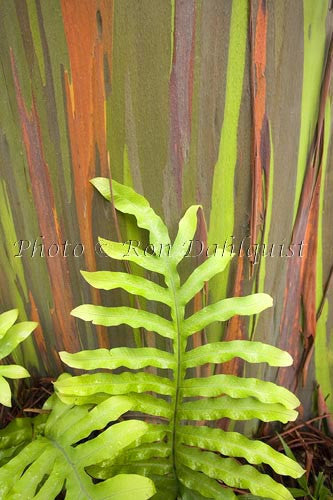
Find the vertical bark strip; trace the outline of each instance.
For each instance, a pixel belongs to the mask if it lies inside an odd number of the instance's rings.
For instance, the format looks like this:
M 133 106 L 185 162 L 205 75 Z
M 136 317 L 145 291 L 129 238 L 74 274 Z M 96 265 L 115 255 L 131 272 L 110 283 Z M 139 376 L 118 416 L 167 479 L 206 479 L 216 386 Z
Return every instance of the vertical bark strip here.
M 316 288 L 317 282 L 316 278 L 319 202 L 322 178 L 325 122 L 325 109 L 333 68 L 333 37 L 332 37 L 328 53 L 321 91 L 317 124 L 310 148 L 301 195 L 292 235 L 292 242 L 304 242 L 306 250 L 303 258 L 299 258 L 294 262 L 290 261 L 287 269 L 286 288 L 282 318 L 280 327 L 281 337 L 281 346 L 291 352 L 294 358 L 294 367 L 279 370 L 279 380 L 282 384 L 287 385 L 294 389 L 297 387 L 299 371 L 303 369 L 303 383 L 307 379 L 308 357 L 311 353 L 316 330 Z M 301 344 L 300 333 L 303 333 L 303 348 Z M 302 315 L 302 303 L 305 310 L 304 319 Z
M 41 136 L 40 125 L 36 110 L 34 99 L 33 100 L 31 112 L 28 111 L 24 102 L 13 55 L 11 52 L 12 68 L 14 78 L 17 103 L 20 115 L 22 134 L 27 156 L 34 200 L 37 211 L 41 235 L 46 248 L 50 249 L 53 244 L 64 240 L 56 211 L 48 167 L 45 161 Z M 70 316 L 70 311 L 73 307 L 73 302 L 68 281 L 69 270 L 66 259 L 57 256 L 46 260 L 53 293 L 54 305 L 50 311 L 55 329 L 59 335 L 56 341 L 57 349 L 79 349 L 80 345 L 76 331 L 74 319 Z
M 65 81 L 67 101 L 67 112 L 71 147 L 76 203 L 81 239 L 86 248 L 85 257 L 87 268 L 92 271 L 96 270 L 96 264 L 94 247 L 92 210 L 93 188 L 87 181 L 97 175 L 108 176 L 107 153 L 106 146 L 105 107 L 104 64 L 105 57 L 110 64 L 112 28 L 112 2 L 100 0 L 62 0 L 61 4 L 70 60 L 71 74 L 65 73 Z M 109 345 L 104 327 L 97 327 L 99 346 L 104 347 Z M 98 290 L 92 289 L 93 303 L 101 303 L 100 294 Z M 100 172 L 97 171 L 97 152 L 100 163 Z
M 238 154 L 238 144 L 237 137 L 243 86 L 248 25 L 248 2 L 241 0 L 232 4 L 228 53 L 228 61 L 226 79 L 226 87 L 223 120 L 217 160 L 214 171 L 211 207 L 208 234 L 208 244 L 218 244 L 223 245 L 224 241 L 233 235 L 234 227 L 234 206 L 235 202 L 234 191 L 234 180 Z M 212 280 L 211 287 L 211 300 L 215 301 L 226 296 L 228 281 L 228 272 L 225 272 L 223 277 Z M 209 340 L 218 340 L 221 336 L 221 329 L 210 329 Z
M 323 73 L 323 67 L 325 63 L 326 41 L 325 23 L 329 4 L 328 0 L 324 0 L 320 2 L 314 2 L 311 0 L 303 0 L 304 44 L 304 55 L 303 78 L 302 99 L 301 122 L 298 150 L 297 175 L 294 202 L 294 220 L 297 213 L 307 164 L 310 144 L 314 135 L 318 113 L 320 93 L 320 89 Z
M 332 255 L 330 242 L 325 241 L 325 234 L 326 226 L 324 222 L 324 214 L 325 206 L 329 200 L 325 199 L 326 189 L 330 186 L 329 181 L 330 177 L 329 172 L 329 146 L 332 147 L 331 140 L 331 107 L 330 98 L 326 102 L 323 153 L 323 168 L 322 175 L 325 180 L 322 184 L 322 188 L 320 194 L 318 213 L 318 237 L 316 271 L 316 332 L 313 349 L 315 353 L 315 376 L 318 383 L 318 406 L 319 412 L 330 413 L 328 421 L 331 430 L 333 427 L 333 382 L 332 357 L 333 349 L 332 328 L 329 316 L 332 312 L 331 304 L 332 296 L 332 289 L 333 267 L 330 257 L 328 260 L 326 252 L 328 247 L 328 257 Z M 310 354 L 306 360 L 310 359 Z
M 266 115 L 266 55 L 267 33 L 268 13 L 266 4 L 266 0 L 260 0 L 255 23 L 253 20 L 253 2 L 251 2 L 250 30 L 251 44 L 251 85 L 253 128 L 252 188 L 252 194 L 250 226 L 250 238 L 253 248 L 257 241 L 259 228 L 263 225 L 265 216 L 265 203 L 267 203 L 267 192 L 269 181 L 264 172 L 268 173 L 269 163 L 269 158 L 267 154 L 267 144 L 269 144 L 267 120 Z M 254 257 L 250 256 L 250 275 L 253 276 L 254 266 Z M 265 192 L 263 192 L 263 187 L 264 183 L 266 187 Z
M 169 87 L 170 92 L 170 163 L 165 172 L 166 182 L 172 180 L 174 189 L 165 193 L 166 197 L 171 200 L 178 208 L 180 214 L 182 209 L 183 185 L 183 170 L 185 165 L 188 161 L 191 136 L 192 102 L 193 88 L 193 75 L 195 40 L 196 12 L 196 4 L 194 0 L 176 0 L 174 11 L 174 33 L 172 47 L 173 50 L 171 71 Z

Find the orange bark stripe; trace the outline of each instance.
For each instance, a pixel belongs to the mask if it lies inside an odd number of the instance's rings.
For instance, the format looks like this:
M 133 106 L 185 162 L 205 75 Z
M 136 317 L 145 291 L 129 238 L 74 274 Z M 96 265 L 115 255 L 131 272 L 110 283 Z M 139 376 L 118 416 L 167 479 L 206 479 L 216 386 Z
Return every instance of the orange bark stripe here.
M 269 166 L 266 165 L 267 159 L 262 149 L 262 144 L 267 142 L 265 135 L 267 132 L 265 125 L 266 97 L 266 75 L 265 77 L 266 64 L 267 21 L 268 17 L 265 0 L 261 0 L 259 3 L 255 26 L 255 34 L 252 40 L 251 61 L 252 110 L 253 116 L 253 154 L 252 177 L 252 204 L 250 228 L 251 240 L 252 246 L 257 242 L 258 228 L 263 221 L 264 214 L 263 187 L 263 170 Z
M 85 246 L 85 257 L 87 268 L 92 271 L 96 269 L 92 223 L 92 208 L 93 188 L 88 181 L 96 175 L 109 176 L 107 160 L 105 117 L 105 105 L 104 60 L 111 66 L 112 30 L 112 2 L 105 0 L 62 0 L 61 5 L 71 67 L 71 77 L 65 72 L 65 85 L 66 89 L 68 121 L 70 138 L 77 212 L 81 239 Z M 97 327 L 99 345 L 105 347 L 109 346 L 104 328 Z M 93 303 L 100 304 L 100 294 L 98 290 L 91 289 Z M 96 173 L 96 148 L 100 159 L 101 171 Z

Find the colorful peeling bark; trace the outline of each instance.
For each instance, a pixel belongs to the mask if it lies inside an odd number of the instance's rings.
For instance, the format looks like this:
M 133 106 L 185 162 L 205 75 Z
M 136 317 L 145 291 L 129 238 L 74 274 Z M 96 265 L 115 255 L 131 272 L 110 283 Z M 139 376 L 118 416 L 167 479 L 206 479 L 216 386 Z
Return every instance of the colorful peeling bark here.
M 250 24 L 251 88 L 253 151 L 251 170 L 252 170 L 252 177 L 250 231 L 250 239 L 252 247 L 256 244 L 258 239 L 258 233 L 261 227 L 265 222 L 265 206 L 268 200 L 269 170 L 269 137 L 268 122 L 266 114 L 266 54 L 268 14 L 267 9 L 266 0 L 261 0 L 258 5 L 257 15 L 255 21 L 253 19 L 253 13 L 251 11 Z M 255 256 L 251 254 L 250 259 L 250 275 L 253 276 L 255 261 Z
M 319 382 L 321 407 L 333 408 L 332 389 L 333 267 L 331 217 L 333 211 L 332 188 L 331 99 L 329 42 L 332 34 L 333 14 L 327 1 L 300 0 L 287 2 L 198 0 L 160 0 L 136 2 L 129 0 L 27 0 L 9 2 L 0 0 L 0 182 L 1 281 L 0 288 L 2 309 L 18 306 L 22 316 L 41 321 L 33 340 L 19 353 L 37 373 L 55 374 L 61 370 L 56 350 L 65 348 L 72 352 L 82 347 L 117 346 L 122 334 L 130 346 L 134 344 L 133 335 L 124 327 L 111 332 L 74 321 L 69 314 L 72 307 L 84 302 L 130 304 L 128 296 L 121 292 L 99 294 L 84 285 L 78 270 L 106 269 L 111 263 L 96 252 L 97 236 L 125 240 L 130 238 L 146 240 L 144 234 L 133 232 L 133 223 L 118 215 L 94 193 L 88 178 L 107 174 L 142 191 L 168 223 L 174 236 L 178 219 L 190 203 L 202 203 L 205 215 L 196 236 L 206 248 L 215 244 L 237 253 L 228 272 L 195 298 L 193 308 L 231 294 L 247 294 L 254 290 L 268 292 L 274 297 L 275 308 L 248 322 L 236 317 L 227 325 L 218 324 L 194 337 L 196 344 L 209 340 L 243 338 L 247 336 L 286 348 L 296 359 L 293 369 L 277 373 L 267 370 L 266 376 L 298 390 L 310 403 L 314 379 Z M 40 244 L 44 241 L 45 247 L 66 241 L 72 243 L 67 257 L 40 257 Z M 238 374 L 249 368 L 236 361 L 218 370 Z M 32 242 L 21 258 L 15 257 L 18 239 Z M 183 276 L 205 256 L 189 258 L 183 268 Z M 135 341 L 149 343 L 150 333 L 137 331 Z M 72 255 L 74 245 L 82 243 L 85 251 L 78 258 Z M 133 304 L 155 311 L 159 306 L 134 300 Z M 301 240 L 304 244 L 303 257 L 299 256 Z M 36 239 L 35 257 L 30 256 Z
M 109 1 L 73 0 L 62 0 L 61 5 L 70 63 L 70 76 L 67 70 L 64 75 L 67 107 L 67 115 L 72 163 L 73 183 L 76 203 L 77 215 L 81 241 L 85 241 L 85 262 L 86 268 L 92 271 L 96 271 L 96 256 L 94 251 L 92 202 L 93 198 L 93 188 L 87 180 L 99 175 L 108 177 L 109 173 L 107 160 L 105 114 L 105 101 L 104 66 L 111 68 L 112 36 L 112 5 Z M 109 346 L 105 329 L 97 326 L 98 345 L 105 347 Z M 101 303 L 99 290 L 92 289 L 92 301 L 97 304 Z
M 14 78 L 14 82 L 23 140 L 31 180 L 32 194 L 36 210 L 43 244 L 49 249 L 50 257 L 46 259 L 54 303 L 54 307 L 50 309 L 54 330 L 59 332 L 60 339 L 56 338 L 56 347 L 62 345 L 67 349 L 73 348 L 78 349 L 80 345 L 75 329 L 74 319 L 70 316 L 70 312 L 73 307 L 73 302 L 68 281 L 69 270 L 66 259 L 57 256 L 50 258 L 56 250 L 50 251 L 55 242 L 63 241 L 63 236 L 56 210 L 50 176 L 44 154 L 39 121 L 33 95 L 32 109 L 30 113 L 26 108 L 23 98 L 13 53 L 11 53 L 12 70 Z M 57 343 L 61 339 L 61 345 Z

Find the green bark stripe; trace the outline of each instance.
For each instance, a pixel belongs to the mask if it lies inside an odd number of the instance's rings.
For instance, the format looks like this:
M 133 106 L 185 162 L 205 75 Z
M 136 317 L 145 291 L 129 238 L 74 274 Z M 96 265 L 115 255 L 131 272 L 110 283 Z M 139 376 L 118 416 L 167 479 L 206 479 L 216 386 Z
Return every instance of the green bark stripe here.
M 52 83 L 56 108 L 57 125 L 60 141 L 60 149 L 57 153 L 61 158 L 63 167 L 64 185 L 61 185 L 61 189 L 65 188 L 65 192 L 67 197 L 68 203 L 72 201 L 73 190 L 72 181 L 71 161 L 70 148 L 68 136 L 67 121 L 63 80 L 63 75 L 64 71 L 68 73 L 71 79 L 71 73 L 64 29 L 60 2 L 54 1 L 52 2 L 41 2 L 40 6 L 47 45 L 50 58 L 50 64 L 52 72 Z M 56 167 L 55 171 L 57 172 L 59 168 L 58 162 L 55 162 Z
M 321 315 L 317 323 L 315 342 L 315 364 L 316 378 L 325 399 L 327 396 L 326 403 L 328 408 L 331 413 L 333 410 L 333 399 L 332 395 L 333 385 L 332 367 L 333 351 L 332 342 L 329 342 L 329 338 L 333 336 L 333 330 L 327 331 L 327 324 L 329 309 L 329 303 L 326 298 Z
M 35 0 L 27 0 L 27 6 L 29 18 L 29 22 L 32 36 L 34 44 L 35 51 L 39 67 L 41 77 L 44 87 L 46 83 L 45 68 L 44 59 L 42 45 L 39 28 L 38 21 L 38 17 Z
M 324 396 L 324 398 L 329 395 L 326 401 L 329 411 L 333 411 L 333 377 L 331 376 L 333 355 L 332 346 L 328 341 L 333 332 L 327 333 L 327 322 L 329 307 L 328 300 L 325 300 L 323 310 L 317 324 L 315 343 L 315 367 L 316 379 L 320 386 Z M 328 98 L 325 109 L 324 141 L 322 163 L 322 174 L 319 205 L 318 236 L 316 271 L 316 308 L 318 309 L 323 293 L 323 210 L 325 183 L 325 176 L 327 168 L 328 150 L 330 140 L 331 128 L 331 108 L 330 101 Z
M 240 0 L 232 4 L 226 85 L 224 114 L 217 162 L 215 166 L 212 193 L 212 204 L 208 234 L 208 245 L 216 243 L 223 244 L 224 240 L 233 234 L 234 222 L 234 181 L 238 150 L 238 127 L 243 86 L 247 37 L 248 33 L 248 1 Z M 212 283 L 212 290 L 211 297 L 213 302 L 226 295 L 228 279 L 228 273 L 226 272 Z M 211 331 L 210 341 L 218 340 L 219 334 Z
M 316 308 L 318 309 L 323 293 L 323 208 L 324 202 L 325 180 L 328 156 L 328 150 L 330 141 L 331 125 L 331 108 L 330 99 L 327 99 L 325 110 L 324 134 L 322 164 L 322 171 L 319 206 L 318 213 L 318 232 L 317 251 L 316 274 Z
M 304 14 L 304 59 L 301 120 L 296 183 L 294 203 L 294 222 L 296 215 L 305 173 L 310 143 L 314 134 L 318 110 L 321 84 L 325 51 L 326 33 L 325 27 L 328 8 L 328 0 L 316 2 L 312 0 L 304 0 L 303 4 Z

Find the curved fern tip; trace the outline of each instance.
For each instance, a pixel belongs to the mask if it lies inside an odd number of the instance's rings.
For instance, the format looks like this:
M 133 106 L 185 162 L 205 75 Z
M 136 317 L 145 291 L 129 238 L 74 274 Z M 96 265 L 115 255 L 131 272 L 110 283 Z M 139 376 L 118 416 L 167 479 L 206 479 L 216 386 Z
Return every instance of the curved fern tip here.
M 106 239 L 101 237 L 98 237 L 98 241 L 101 246 L 102 246 L 108 243 L 109 240 Z
M 20 376 L 17 378 L 30 378 L 31 376 L 27 369 L 23 368 L 25 367 L 19 366 L 18 367 L 20 370 Z
M 284 366 L 292 366 L 294 364 L 294 360 L 290 353 L 286 351 L 284 351 L 286 355 L 286 365 Z
M 263 293 L 256 293 L 251 296 L 256 297 L 256 298 L 258 305 L 258 313 L 259 313 L 274 306 L 273 299 L 269 294 Z
M 95 188 L 96 186 L 96 184 L 102 179 L 104 178 L 101 177 L 96 177 L 89 180 L 89 181 Z
M 66 359 L 69 353 L 65 351 L 59 351 L 58 354 L 62 362 L 66 363 Z
M 78 306 L 71 311 L 70 314 L 71 315 L 78 318 L 83 319 L 82 316 L 82 309 L 84 309 L 84 306 L 80 305 L 81 306 Z
M 273 307 L 273 299 L 269 294 L 263 293 L 261 293 L 257 295 L 259 295 L 261 296 L 263 301 L 265 301 L 265 304 L 267 308 L 269 307 Z
M 92 272 L 81 270 L 80 269 L 80 273 L 84 280 L 88 282 L 89 284 L 89 281 L 88 280 L 91 273 Z

